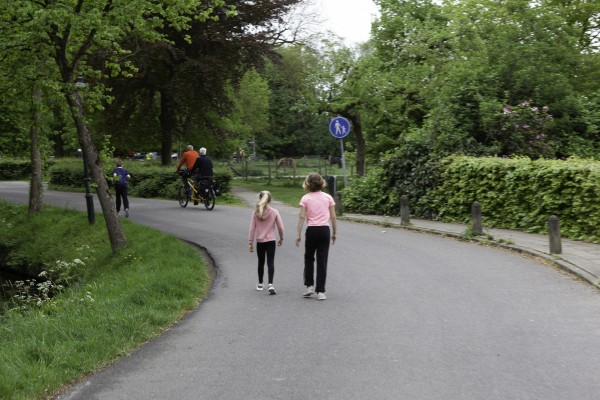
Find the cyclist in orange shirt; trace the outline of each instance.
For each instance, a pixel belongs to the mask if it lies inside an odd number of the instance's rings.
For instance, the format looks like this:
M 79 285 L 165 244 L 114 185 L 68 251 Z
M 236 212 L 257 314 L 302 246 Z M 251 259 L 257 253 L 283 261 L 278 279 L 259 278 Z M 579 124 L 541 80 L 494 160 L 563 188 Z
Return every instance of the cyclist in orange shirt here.
M 183 164 L 185 163 L 186 167 L 190 172 L 193 167 L 196 160 L 199 156 L 198 152 L 194 151 L 193 146 L 188 144 L 186 151 L 182 155 L 177 166 L 176 172 L 179 172 Z M 188 183 L 186 174 L 182 174 L 182 180 L 186 188 L 188 188 Z

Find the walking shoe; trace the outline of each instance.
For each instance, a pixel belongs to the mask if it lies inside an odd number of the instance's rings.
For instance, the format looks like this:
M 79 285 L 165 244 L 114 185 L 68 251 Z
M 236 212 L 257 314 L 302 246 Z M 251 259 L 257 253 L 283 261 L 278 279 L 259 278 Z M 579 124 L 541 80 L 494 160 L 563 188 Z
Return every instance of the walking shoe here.
M 310 297 L 313 293 L 314 295 L 314 287 L 312 286 L 307 286 L 304 291 L 303 297 Z
M 262 291 L 263 289 L 263 285 L 262 283 L 258 283 L 256 286 L 256 290 L 258 291 Z
M 274 295 L 276 294 L 275 288 L 274 288 L 273 284 L 268 284 L 268 290 L 269 294 Z
M 125 209 L 125 217 L 128 218 L 129 216 L 129 214 L 128 209 Z
M 325 294 L 325 293 L 322 292 L 318 292 L 317 295 L 317 299 L 320 300 L 325 300 L 327 298 Z

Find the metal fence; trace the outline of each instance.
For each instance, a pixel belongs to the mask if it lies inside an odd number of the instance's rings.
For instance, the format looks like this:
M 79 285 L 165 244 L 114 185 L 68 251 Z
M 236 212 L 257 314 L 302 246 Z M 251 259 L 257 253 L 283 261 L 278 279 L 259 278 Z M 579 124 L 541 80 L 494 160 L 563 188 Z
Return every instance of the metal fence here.
M 236 162 L 227 162 L 227 166 L 234 177 L 253 178 L 259 177 L 268 179 L 291 178 L 303 177 L 312 172 L 317 172 L 323 176 L 343 174 L 341 164 L 338 159 L 332 160 L 334 162 L 317 157 L 304 157 L 300 158 L 283 158 L 275 160 L 247 160 Z

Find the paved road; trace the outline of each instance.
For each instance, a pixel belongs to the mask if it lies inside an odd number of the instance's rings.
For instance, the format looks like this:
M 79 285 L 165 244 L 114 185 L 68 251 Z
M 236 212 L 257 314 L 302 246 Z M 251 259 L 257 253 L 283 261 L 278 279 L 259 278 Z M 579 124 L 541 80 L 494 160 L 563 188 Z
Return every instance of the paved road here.
M 331 249 L 326 302 L 302 298 L 302 251 L 292 244 L 297 211 L 288 207 L 280 207 L 288 236 L 276 255 L 276 297 L 255 291 L 255 256 L 245 250 L 250 208 L 216 206 L 212 212 L 198 207 L 182 209 L 173 201 L 132 199 L 131 220 L 166 231 L 207 248 L 218 266 L 218 279 L 203 303 L 164 335 L 70 389 L 60 399 L 396 399 L 418 400 L 449 399 L 533 399 L 538 400 L 597 399 L 600 392 L 600 298 L 597 291 L 555 270 L 509 252 L 431 235 L 349 222 L 339 223 L 338 243 Z M 46 193 L 47 203 L 85 209 L 83 194 Z M 16 184 L 0 184 L 0 197 L 26 200 L 26 193 Z

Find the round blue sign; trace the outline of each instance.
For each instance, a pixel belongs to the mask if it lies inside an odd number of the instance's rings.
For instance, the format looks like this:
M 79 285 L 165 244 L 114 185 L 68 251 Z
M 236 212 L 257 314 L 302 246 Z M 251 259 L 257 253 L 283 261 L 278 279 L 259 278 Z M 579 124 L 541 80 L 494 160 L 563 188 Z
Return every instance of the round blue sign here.
M 349 134 L 351 127 L 349 122 L 346 118 L 342 117 L 336 117 L 331 120 L 329 124 L 329 130 L 332 135 L 336 138 L 341 139 L 345 137 Z

